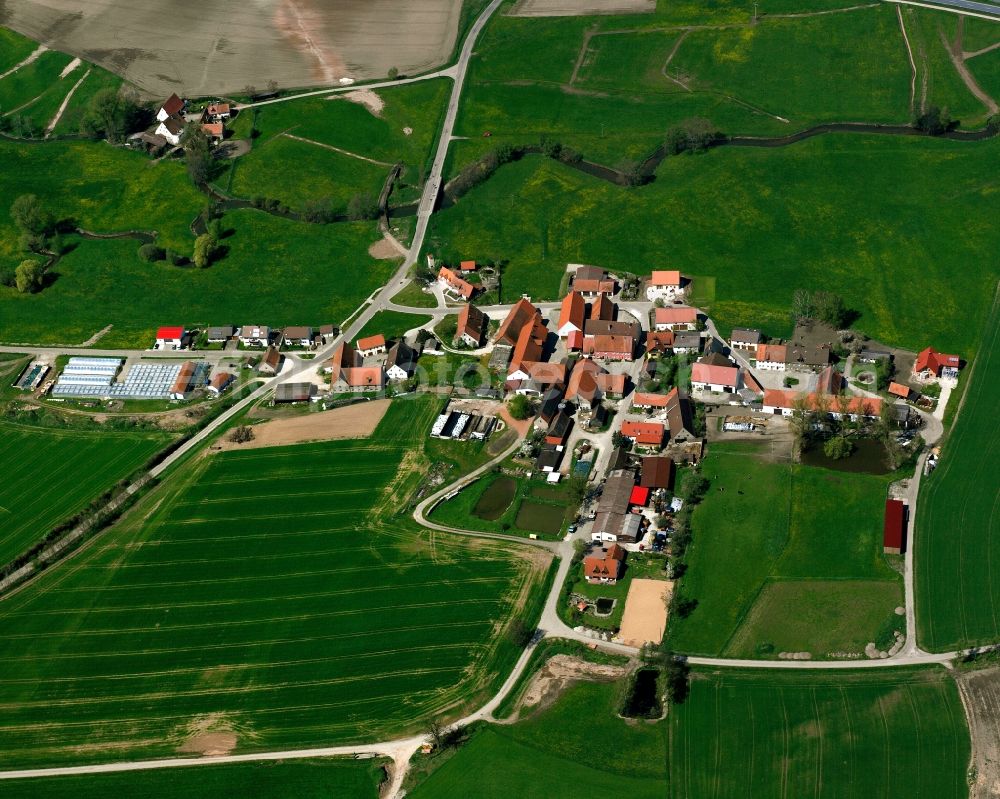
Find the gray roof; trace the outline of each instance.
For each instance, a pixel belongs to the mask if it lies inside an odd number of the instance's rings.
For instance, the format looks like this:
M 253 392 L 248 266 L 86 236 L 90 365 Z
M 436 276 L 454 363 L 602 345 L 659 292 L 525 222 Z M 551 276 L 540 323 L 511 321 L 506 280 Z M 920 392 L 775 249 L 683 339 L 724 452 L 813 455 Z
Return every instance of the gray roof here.
M 733 328 L 730 340 L 745 342 L 760 343 L 762 338 L 760 329 L 744 328 Z
M 284 383 L 278 385 L 275 389 L 274 401 L 285 402 L 308 401 L 312 396 L 315 390 L 315 386 L 311 383 Z
M 234 326 L 228 325 L 230 326 L 223 326 L 209 327 L 207 330 L 207 335 L 209 339 L 218 339 L 229 338 L 234 334 L 235 330 Z

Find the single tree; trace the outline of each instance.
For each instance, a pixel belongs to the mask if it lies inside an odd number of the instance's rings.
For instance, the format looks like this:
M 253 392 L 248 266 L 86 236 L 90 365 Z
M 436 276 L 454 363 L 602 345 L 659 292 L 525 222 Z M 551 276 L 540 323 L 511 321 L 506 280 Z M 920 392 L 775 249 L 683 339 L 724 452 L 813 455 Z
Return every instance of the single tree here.
M 388 80 L 395 80 L 398 78 L 399 72 L 397 68 L 394 66 L 388 70 Z
M 138 255 L 143 261 L 150 262 L 160 261 L 165 259 L 166 253 L 164 249 L 152 243 L 148 243 L 140 246 L 138 250 Z
M 23 260 L 15 270 L 16 289 L 21 293 L 34 293 L 42 289 L 45 270 L 45 264 L 41 262 L 33 260 Z
M 13 221 L 20 230 L 38 236 L 43 236 L 51 232 L 54 226 L 54 220 L 51 214 L 46 211 L 37 196 L 33 194 L 25 194 L 17 197 L 13 202 L 10 208 L 10 214 Z
M 849 313 L 841 297 L 831 292 L 820 291 L 813 294 L 811 303 L 816 318 L 838 329 L 844 327 Z
M 516 648 L 521 649 L 525 648 L 530 643 L 535 631 L 520 618 L 513 620 L 507 634 L 510 641 Z
M 793 293 L 792 304 L 792 317 L 796 321 L 813 318 L 814 312 L 814 308 L 812 296 L 808 290 L 802 289 L 798 289 Z
M 534 410 L 531 402 L 528 397 L 522 394 L 516 394 L 508 403 L 508 410 L 511 416 L 516 420 L 524 420 L 532 416 Z
M 824 452 L 827 457 L 833 460 L 843 459 L 850 455 L 854 447 L 851 441 L 843 435 L 837 435 L 826 440 L 823 445 Z
M 213 158 L 210 141 L 200 125 L 192 124 L 186 126 L 182 135 L 181 144 L 184 150 L 188 173 L 193 182 L 197 185 L 205 184 L 211 176 L 213 164 Z
M 195 242 L 192 260 L 196 267 L 201 268 L 206 268 L 210 265 L 216 245 L 210 234 L 206 233 L 199 236 Z

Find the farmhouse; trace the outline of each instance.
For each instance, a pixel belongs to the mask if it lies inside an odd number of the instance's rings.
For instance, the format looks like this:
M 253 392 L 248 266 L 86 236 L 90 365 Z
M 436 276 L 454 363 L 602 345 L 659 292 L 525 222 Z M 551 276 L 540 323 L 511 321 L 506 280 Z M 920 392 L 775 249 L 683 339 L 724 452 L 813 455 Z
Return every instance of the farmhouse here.
M 387 352 L 387 344 L 384 335 L 380 334 L 376 334 L 357 340 L 356 345 L 357 353 L 363 358 Z
M 672 300 L 683 294 L 680 272 L 675 270 L 666 270 L 664 271 L 653 271 L 647 285 L 646 292 L 647 299 L 651 302 L 658 300 Z
M 654 309 L 654 326 L 656 331 L 673 330 L 692 330 L 696 328 L 698 314 L 696 309 L 691 307 L 664 307 Z
M 736 393 L 740 386 L 740 372 L 738 368 L 731 366 L 724 366 L 701 362 L 697 362 L 692 365 L 691 378 L 692 389 L 722 393 Z
M 799 324 L 794 329 L 791 343 L 787 345 L 787 352 L 785 361 L 787 369 L 799 371 L 818 371 L 825 368 L 829 365 L 832 348 L 828 339 L 830 331 L 823 326 Z
M 306 402 L 311 400 L 315 392 L 315 388 L 314 384 L 305 382 L 299 383 L 284 383 L 280 384 L 275 388 L 274 397 L 274 403 L 287 403 Z
M 619 398 L 625 395 L 629 382 L 629 377 L 627 374 L 605 373 L 596 374 L 596 381 L 599 389 L 611 398 Z
M 730 339 L 730 346 L 734 349 L 742 349 L 755 351 L 759 344 L 763 343 L 763 338 L 760 330 L 748 328 L 733 328 Z
M 586 556 L 583 565 L 585 577 L 588 583 L 615 584 L 620 578 L 623 571 L 626 552 L 616 544 L 612 544 L 612 546 L 602 551 L 601 555 Z
M 331 390 L 336 393 L 360 392 L 381 390 L 385 385 L 385 372 L 381 366 L 358 366 L 339 370 L 339 373 L 335 373 L 331 380 Z
M 630 323 L 590 319 L 585 323 L 583 349 L 583 354 L 606 360 L 629 361 L 633 360 L 635 348 L 635 343 L 639 336 L 640 330 L 637 323 Z
M 755 365 L 757 369 L 768 371 L 786 371 L 787 349 L 786 345 L 770 344 L 758 344 L 756 348 L 755 355 L 756 361 Z
M 905 548 L 907 506 L 901 501 L 897 499 L 887 499 L 885 505 L 883 544 L 883 552 L 894 554 L 902 554 Z
M 283 357 L 276 346 L 269 346 L 257 367 L 258 374 L 268 375 L 272 376 L 278 374 Z
M 231 373 L 225 372 L 218 372 L 213 375 L 206 388 L 207 392 L 215 396 L 217 396 L 224 392 L 234 380 L 235 376 Z
M 385 374 L 387 379 L 397 381 L 405 380 L 414 374 L 416 368 L 417 356 L 416 352 L 403 341 L 399 341 L 388 351 Z
M 574 274 L 572 282 L 572 289 L 588 299 L 592 299 L 602 294 L 610 295 L 614 293 L 616 287 L 614 279 L 610 277 L 606 271 L 600 268 L 591 266 L 579 266 Z
M 243 325 L 240 329 L 239 333 L 240 341 L 244 346 L 251 347 L 264 347 L 269 344 L 271 332 L 269 327 L 258 325 Z
M 171 117 L 160 122 L 155 131 L 155 135 L 160 136 L 168 143 L 173 146 L 179 146 L 185 125 L 184 121 L 175 117 Z
M 219 143 L 223 141 L 225 136 L 225 129 L 222 122 L 210 122 L 201 124 L 201 130 L 205 133 L 207 138 L 213 143 Z
M 620 541 L 628 543 L 634 543 L 641 538 L 646 521 L 642 515 L 628 512 L 632 492 L 635 485 L 635 473 L 628 469 L 612 470 L 607 479 L 600 499 L 592 528 L 591 538 L 596 541 Z
M 481 345 L 487 325 L 487 318 L 475 305 L 465 304 L 458 316 L 457 329 L 455 339 L 464 343 L 473 348 L 477 348 Z
M 184 348 L 185 329 L 181 326 L 164 326 L 157 329 L 154 350 L 180 350 Z
M 438 274 L 438 281 L 446 293 L 450 294 L 456 298 L 468 301 L 475 294 L 475 287 L 460 277 L 449 268 L 442 266 Z
M 574 367 L 570 375 L 565 396 L 566 400 L 572 400 L 582 405 L 591 406 L 599 396 L 600 388 L 597 380 L 598 376 L 607 374 L 606 370 L 594 361 L 585 359 L 578 362 Z
M 516 345 L 521 329 L 526 325 L 541 321 L 539 312 L 528 299 L 522 298 L 512 307 L 498 329 L 495 339 L 496 343 L 506 344 L 512 347 Z
M 206 332 L 206 336 L 208 343 L 225 343 L 234 336 L 236 331 L 235 326 L 219 326 L 209 327 Z
M 583 331 L 585 312 L 585 304 L 583 296 L 578 291 L 571 291 L 562 301 L 557 333 L 563 339 L 573 332 Z
M 662 447 L 665 431 L 663 424 L 655 422 L 627 420 L 622 423 L 621 432 L 622 436 L 633 440 L 636 444 L 655 447 Z
M 617 308 L 614 302 L 605 294 L 601 294 L 591 303 L 590 312 L 588 318 L 593 320 L 610 321 L 615 320 Z
M 917 354 L 913 370 L 914 379 L 925 381 L 941 378 L 949 380 L 957 379 L 961 364 L 959 356 L 939 353 L 929 347 Z
M 540 316 L 536 315 L 532 323 L 522 327 L 520 331 L 512 353 L 507 375 L 507 380 L 524 380 L 530 377 L 530 364 L 539 362 L 542 358 L 547 331 L 542 324 Z
M 632 408 L 648 409 L 665 408 L 668 403 L 668 396 L 664 395 L 637 391 L 632 395 Z
M 156 118 L 157 122 L 162 122 L 169 118 L 181 115 L 185 107 L 185 103 L 175 92 L 167 98 L 157 111 Z
M 692 426 L 690 408 L 687 398 L 681 396 L 676 386 L 667 393 L 667 403 L 665 409 L 666 421 L 670 438 L 676 441 L 685 440 L 691 433 Z
M 227 120 L 231 117 L 231 108 L 229 103 L 220 102 L 210 103 L 205 109 L 203 117 L 203 121 L 212 121 L 219 122 Z
M 285 345 L 296 347 L 304 347 L 308 348 L 312 346 L 314 341 L 312 328 L 303 326 L 291 326 L 285 328 L 282 333 L 282 340 Z

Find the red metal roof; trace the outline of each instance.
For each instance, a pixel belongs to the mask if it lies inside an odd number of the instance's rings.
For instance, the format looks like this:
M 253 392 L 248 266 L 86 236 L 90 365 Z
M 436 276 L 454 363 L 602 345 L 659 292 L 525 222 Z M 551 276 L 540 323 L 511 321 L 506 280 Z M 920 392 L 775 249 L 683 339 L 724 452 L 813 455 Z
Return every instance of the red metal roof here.
M 159 340 L 182 339 L 184 334 L 184 328 L 181 326 L 164 326 L 157 329 L 156 338 Z
M 883 545 L 887 548 L 895 548 L 902 551 L 905 531 L 905 506 L 902 501 L 895 499 L 887 499 L 885 507 L 884 532 Z
M 649 496 L 649 488 L 637 485 L 632 488 L 629 500 L 629 504 L 632 505 L 644 506 L 647 504 Z
M 938 353 L 929 347 L 918 354 L 914 367 L 914 372 L 920 372 L 928 370 L 937 376 L 943 367 L 960 368 L 960 358 L 955 355 Z
M 356 342 L 356 345 L 359 350 L 367 350 L 386 346 L 386 341 L 383 334 L 376 334 L 371 336 L 360 339 Z

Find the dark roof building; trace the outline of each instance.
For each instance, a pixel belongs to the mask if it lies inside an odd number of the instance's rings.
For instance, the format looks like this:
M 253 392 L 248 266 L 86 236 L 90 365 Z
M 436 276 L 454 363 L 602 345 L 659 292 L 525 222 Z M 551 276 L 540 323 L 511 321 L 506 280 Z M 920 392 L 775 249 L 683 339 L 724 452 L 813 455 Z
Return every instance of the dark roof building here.
M 674 461 L 668 457 L 660 457 L 648 456 L 641 459 L 641 475 L 639 485 L 650 489 L 668 489 L 672 487 L 674 478 Z
M 883 547 L 885 553 L 901 554 L 905 548 L 906 514 L 906 505 L 898 499 L 887 499 L 885 507 Z

